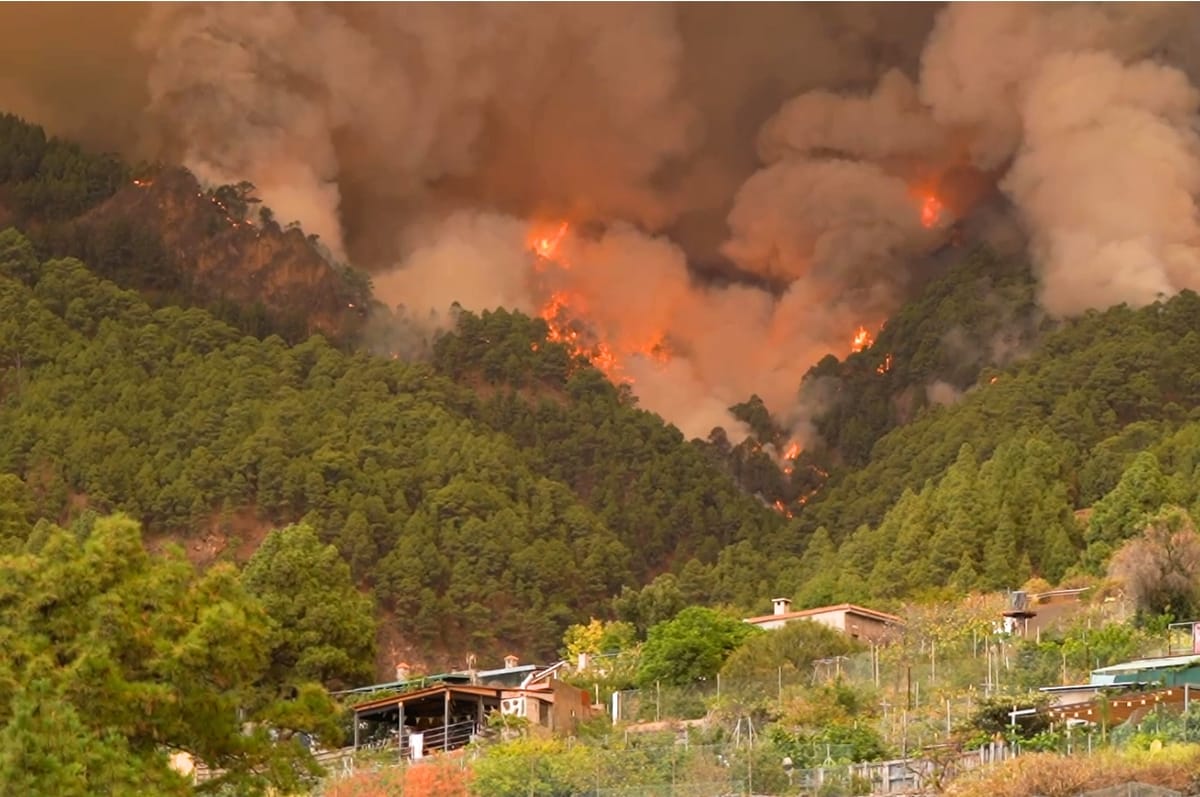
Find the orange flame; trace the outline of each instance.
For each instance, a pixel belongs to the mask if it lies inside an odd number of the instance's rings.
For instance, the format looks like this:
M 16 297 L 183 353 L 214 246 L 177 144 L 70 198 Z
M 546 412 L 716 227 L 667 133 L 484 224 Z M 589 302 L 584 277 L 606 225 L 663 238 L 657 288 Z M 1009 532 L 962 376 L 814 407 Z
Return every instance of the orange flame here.
M 928 229 L 932 228 L 937 225 L 941 218 L 945 206 L 937 196 L 931 192 L 923 195 L 921 207 L 921 222 L 922 226 Z
M 852 339 L 851 348 L 852 352 L 859 352 L 872 345 L 874 341 L 872 336 L 864 326 L 859 326 L 856 331 Z
M 881 364 L 877 366 L 876 371 L 879 374 L 885 374 L 891 370 L 893 361 L 893 357 L 891 353 L 888 353 Z
M 563 289 L 552 290 L 538 314 L 548 326 L 547 340 L 565 345 L 572 355 L 587 359 L 613 382 L 632 383 L 633 379 L 624 374 L 616 346 L 597 337 L 596 331 L 587 321 L 587 304 L 584 297 Z M 529 240 L 529 246 L 538 259 L 537 271 L 542 272 L 549 263 L 563 271 L 570 271 L 571 265 L 562 252 L 562 244 L 570 228 L 568 222 L 562 221 L 551 231 L 534 231 Z M 660 333 L 649 340 L 621 346 L 621 355 L 639 354 L 662 363 L 670 360 L 670 352 L 663 337 Z
M 785 475 L 790 476 L 794 470 L 794 461 L 801 451 L 801 447 L 799 441 L 791 440 L 782 457 L 784 465 L 783 470 Z
M 569 264 L 559 259 L 559 247 L 569 229 L 569 223 L 563 220 L 553 232 L 542 235 L 535 235 L 531 244 L 533 251 L 541 258 L 557 261 L 562 268 L 569 268 Z

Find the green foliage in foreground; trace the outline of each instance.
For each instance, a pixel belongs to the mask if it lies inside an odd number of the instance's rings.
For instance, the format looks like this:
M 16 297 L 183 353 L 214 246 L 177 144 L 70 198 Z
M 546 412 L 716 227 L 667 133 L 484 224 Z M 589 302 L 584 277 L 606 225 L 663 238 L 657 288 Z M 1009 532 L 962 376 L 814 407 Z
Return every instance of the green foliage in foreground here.
M 0 711 L 0 792 L 7 794 L 189 794 L 192 787 L 168 766 L 168 755 L 183 751 L 223 772 L 212 786 L 225 785 L 242 795 L 264 794 L 269 787 L 293 788 L 319 771 L 294 734 L 302 731 L 335 741 L 338 734 L 333 705 L 320 687 L 310 684 L 286 684 L 270 679 L 271 625 L 265 610 L 242 589 L 235 568 L 222 564 L 200 575 L 177 553 L 155 559 L 143 548 L 138 523 L 117 515 L 72 532 L 39 522 L 21 552 L 0 559 Z

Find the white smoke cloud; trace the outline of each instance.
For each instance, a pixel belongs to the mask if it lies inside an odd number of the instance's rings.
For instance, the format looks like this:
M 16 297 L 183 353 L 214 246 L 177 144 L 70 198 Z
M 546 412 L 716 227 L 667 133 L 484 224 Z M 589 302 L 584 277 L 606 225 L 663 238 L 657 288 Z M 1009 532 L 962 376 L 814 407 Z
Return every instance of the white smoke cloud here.
M 378 275 L 374 279 L 375 294 L 391 306 L 402 305 L 419 310 L 446 311 L 455 301 L 466 309 L 477 311 L 499 307 L 530 313 L 538 311 L 530 286 L 534 259 L 526 243 L 528 231 L 526 225 L 515 219 L 498 214 L 458 212 L 425 230 L 424 238 L 407 257 L 402 268 Z M 438 325 L 449 325 L 451 318 L 443 314 Z
M 1049 7 L 1014 4 L 971 4 L 950 7 L 941 15 L 924 54 L 920 93 L 940 123 L 970 127 L 975 157 L 990 164 L 1012 163 L 1001 185 L 1017 207 L 1031 234 L 1034 259 L 1041 279 L 1041 304 L 1053 315 L 1067 315 L 1124 302 L 1139 306 L 1200 284 L 1200 232 L 1195 199 L 1200 193 L 1200 143 L 1193 125 L 1200 98 L 1183 71 L 1142 58 L 1169 38 L 1173 9 L 1159 7 L 1068 5 Z
M 946 382 L 940 380 L 936 380 L 932 383 L 928 384 L 925 388 L 927 400 L 933 404 L 948 406 L 956 403 L 962 398 L 963 393 L 952 385 Z
M 1088 52 L 1057 55 L 1047 60 L 1028 84 L 1022 103 L 1023 145 L 1003 185 L 1032 228 L 1035 259 L 1040 271 L 1043 304 L 1052 315 L 1068 315 L 1125 302 L 1140 306 L 1200 284 L 1200 229 L 1195 199 L 1200 193 L 1200 141 L 1192 124 L 1200 104 L 1200 95 L 1179 71 L 1148 62 L 1125 66 L 1109 53 Z
M 559 242 L 552 262 L 535 257 L 531 245 L 537 225 L 498 214 L 460 212 L 426 229 L 426 237 L 395 270 L 376 278 L 376 293 L 383 301 L 417 310 L 406 320 L 447 327 L 453 322 L 446 310 L 453 302 L 476 312 L 502 305 L 538 315 L 555 296 L 560 297 L 571 319 L 585 324 L 584 338 L 592 344 L 602 341 L 617 358 L 611 376 L 629 382 L 641 406 L 665 417 L 690 437 L 707 437 L 714 427 L 722 426 L 733 440 L 741 440 L 749 431 L 727 409 L 756 392 L 772 407 L 788 408 L 795 404 L 800 379 L 813 361 L 830 349 L 813 335 L 844 334 L 850 321 L 844 308 L 812 308 L 810 299 L 793 290 L 778 298 L 766 290 L 739 284 L 721 288 L 699 285 L 688 271 L 683 250 L 662 236 L 652 236 L 620 222 L 594 236 L 568 232 Z

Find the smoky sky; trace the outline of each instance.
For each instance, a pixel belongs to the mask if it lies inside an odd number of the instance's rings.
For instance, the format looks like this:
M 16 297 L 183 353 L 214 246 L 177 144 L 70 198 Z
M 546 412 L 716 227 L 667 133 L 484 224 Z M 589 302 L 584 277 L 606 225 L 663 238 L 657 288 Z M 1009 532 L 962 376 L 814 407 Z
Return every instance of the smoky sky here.
M 984 196 L 1001 197 L 1026 236 L 1048 314 L 1064 316 L 1120 302 L 1142 304 L 1200 284 L 1198 97 L 1195 83 L 1198 21 L 1186 5 L 1062 4 L 213 4 L 164 5 L 0 5 L 0 104 L 59 133 L 136 158 L 182 162 L 208 182 L 251 179 L 282 221 L 299 220 L 337 255 L 372 271 L 381 300 L 439 319 L 454 301 L 476 310 L 498 305 L 539 313 L 550 296 L 562 296 L 621 357 L 639 399 L 693 436 L 719 424 L 740 432 L 724 409 L 755 392 L 802 434 L 808 412 L 796 390 L 805 371 L 825 353 L 844 354 L 856 325 L 878 326 L 907 294 L 918 264 Z M 531 230 L 565 219 L 573 226 L 552 269 L 530 255 Z M 672 352 L 667 361 L 642 357 L 652 343 Z
M 105 4 L 67 3 L 0 6 L 6 42 L 0 58 L 0 104 L 57 132 L 134 157 L 185 161 L 220 178 L 227 171 L 275 188 L 285 209 L 308 210 L 307 222 L 366 267 L 390 265 L 397 252 L 394 228 L 408 218 L 469 205 L 522 216 L 541 214 L 630 219 L 651 230 L 668 229 L 699 263 L 719 256 L 725 216 L 736 188 L 756 169 L 758 130 L 786 99 L 813 88 L 869 88 L 887 68 L 914 70 L 938 6 L 931 4 L 452 4 Z M 320 194 L 336 206 L 320 207 Z

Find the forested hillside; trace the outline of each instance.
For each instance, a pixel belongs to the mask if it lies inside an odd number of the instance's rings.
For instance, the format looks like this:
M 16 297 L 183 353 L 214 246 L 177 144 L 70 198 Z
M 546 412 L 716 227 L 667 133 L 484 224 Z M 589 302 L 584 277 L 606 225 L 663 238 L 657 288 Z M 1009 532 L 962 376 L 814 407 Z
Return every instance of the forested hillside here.
M 29 488 L 32 515 L 58 518 L 82 507 L 130 512 L 152 532 L 232 534 L 234 516 L 249 510 L 262 527 L 304 519 L 344 554 L 357 578 L 395 618 L 389 625 L 407 646 L 454 651 L 511 648 L 551 656 L 565 626 L 595 612 L 624 584 L 641 581 L 695 554 L 713 561 L 723 546 L 741 539 L 762 547 L 782 525 L 774 514 L 737 490 L 703 455 L 655 417 L 635 409 L 599 373 L 555 344 L 544 344 L 544 323 L 501 312 L 462 318 L 459 332 L 440 341 L 434 367 L 341 353 L 318 336 L 292 348 L 276 337 L 252 339 L 198 310 L 153 309 L 136 295 L 97 278 L 75 259 L 39 261 L 30 242 L 11 229 L 0 236 L 0 357 L 4 365 L 0 470 L 18 474 Z
M 932 255 L 926 267 L 935 276 L 885 324 L 871 344 L 841 360 L 830 354 L 810 369 L 799 388 L 811 415 L 812 432 L 804 448 L 781 470 L 780 455 L 788 455 L 789 431 L 771 416 L 772 409 L 755 397 L 732 408 L 735 415 L 753 430 L 752 436 L 732 449 L 721 438 L 711 442 L 741 486 L 792 513 L 823 500 L 823 485 L 869 463 L 874 444 L 891 430 L 912 420 L 928 407 L 953 401 L 975 384 L 984 367 L 1005 365 L 1027 354 L 1049 327 L 1035 301 L 1035 281 L 1027 261 L 1020 257 L 1002 257 L 984 246 L 954 246 Z
M 883 597 L 914 593 L 944 583 L 959 589 L 1012 587 L 1033 574 L 1055 581 L 1072 570 L 1098 572 L 1116 545 L 1141 530 L 1145 515 L 1168 503 L 1194 509 L 1198 496 L 1195 450 L 1200 438 L 1200 296 L 1187 292 L 1137 311 L 1120 307 L 1067 322 L 1045 337 L 1035 354 L 1005 370 L 984 370 L 977 386 L 952 407 L 935 407 L 879 440 L 864 468 L 843 472 L 801 516 L 803 532 L 814 534 L 809 571 L 822 585 L 809 593 Z M 1076 510 L 1095 508 L 1086 524 L 1076 519 Z
M 344 265 L 330 263 L 314 236 L 305 236 L 295 221 L 282 226 L 270 209 L 261 205 L 249 183 L 204 188 L 186 169 L 155 164 L 127 165 L 113 155 L 89 153 L 70 141 L 45 136 L 43 129 L 8 114 L 0 114 L 0 228 L 13 223 L 26 232 L 42 257 L 81 257 L 95 273 L 124 287 L 140 291 L 157 306 L 200 306 L 244 331 L 260 337 L 276 333 L 289 342 L 298 342 L 319 331 L 335 342 L 350 344 L 356 339 L 370 306 L 370 290 L 365 276 Z
M 1200 300 L 1190 292 L 1138 311 L 1120 307 L 1060 324 L 1042 318 L 1027 262 L 965 245 L 938 252 L 935 275 L 861 352 L 818 362 L 799 388 L 810 400 L 814 438 L 802 453 L 787 457 L 788 431 L 755 396 L 731 409 L 754 433 L 736 446 L 719 429 L 706 441 L 688 441 L 586 362 L 548 340 L 545 322 L 503 310 L 458 316 L 456 329 L 435 339 L 428 363 L 389 360 L 353 350 L 354 328 L 335 321 L 336 312 L 360 318 L 372 302 L 366 278 L 320 260 L 317 242 L 277 224 L 245 184 L 204 191 L 181 169 L 131 170 L 110 157 L 89 155 L 9 116 L 0 118 L 0 205 L 5 218 L 28 230 L 0 233 L 0 470 L 21 477 L 16 503 L 27 522 L 123 509 L 144 523 L 152 539 L 184 539 L 195 562 L 249 558 L 269 529 L 303 521 L 340 552 L 382 618 L 384 651 L 455 659 L 465 651 L 552 656 L 564 626 L 592 615 L 620 616 L 643 630 L 695 602 L 757 612 L 777 593 L 810 603 L 854 599 L 881 604 L 939 589 L 990 589 L 1102 570 L 1110 553 L 1164 503 L 1195 508 Z M 270 308 L 209 290 L 247 263 L 278 279 Z M 306 335 L 327 326 L 334 338 Z

